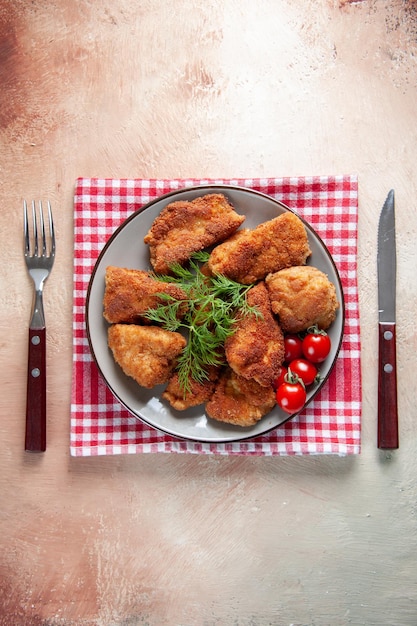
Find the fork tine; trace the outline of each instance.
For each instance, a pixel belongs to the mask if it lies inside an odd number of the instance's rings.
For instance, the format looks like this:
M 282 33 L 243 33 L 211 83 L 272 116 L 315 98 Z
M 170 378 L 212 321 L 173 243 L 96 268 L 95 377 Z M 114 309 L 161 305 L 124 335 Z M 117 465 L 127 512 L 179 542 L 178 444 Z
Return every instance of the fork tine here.
M 23 200 L 24 236 L 25 257 L 40 257 L 55 256 L 55 233 L 51 206 L 50 201 L 47 201 L 46 211 L 43 207 L 41 200 L 38 207 L 34 199 L 31 203 L 31 210 L 29 211 L 26 200 Z
M 49 225 L 49 229 L 51 241 L 51 247 L 50 252 L 53 257 L 55 254 L 55 236 L 53 220 L 51 206 L 49 200 L 47 203 L 48 211 Z
M 29 234 L 28 217 L 28 210 L 26 201 L 24 199 L 23 203 L 24 215 L 24 232 L 25 252 L 25 256 L 29 256 L 30 254 L 30 238 Z
M 32 207 L 33 229 L 33 245 L 34 243 L 33 252 L 33 256 L 38 256 L 38 230 L 37 223 L 36 210 L 36 206 L 35 201 L 32 201 Z
M 42 255 L 45 256 L 46 254 L 46 245 L 45 228 L 42 203 L 43 202 L 39 201 L 39 214 L 40 228 L 40 232 L 42 244 Z

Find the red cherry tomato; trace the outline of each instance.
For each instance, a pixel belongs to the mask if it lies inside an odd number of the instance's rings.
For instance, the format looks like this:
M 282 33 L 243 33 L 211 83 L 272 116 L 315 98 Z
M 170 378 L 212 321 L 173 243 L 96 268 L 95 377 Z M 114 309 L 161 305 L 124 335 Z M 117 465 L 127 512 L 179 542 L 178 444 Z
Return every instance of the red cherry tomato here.
M 305 359 L 296 359 L 290 363 L 289 367 L 292 373 L 296 375 L 303 381 L 305 386 L 309 386 L 315 382 L 318 382 L 318 370 L 316 366 L 311 362 Z
M 330 337 L 325 333 L 317 332 L 307 333 L 302 342 L 302 348 L 304 356 L 310 361 L 314 363 L 321 363 L 326 359 L 330 351 L 331 345 Z
M 273 388 L 276 390 L 277 390 L 279 386 L 285 382 L 285 377 L 287 374 L 287 369 L 285 366 L 281 366 L 281 371 L 279 375 L 275 380 L 273 384 Z
M 288 363 L 298 358 L 302 357 L 303 353 L 302 348 L 302 341 L 297 335 L 289 334 L 284 336 L 284 348 L 285 352 L 284 357 L 284 362 Z
M 304 406 L 306 399 L 306 392 L 304 386 L 299 382 L 285 382 L 278 387 L 276 394 L 276 400 L 279 407 L 286 412 L 290 414 L 298 413 Z

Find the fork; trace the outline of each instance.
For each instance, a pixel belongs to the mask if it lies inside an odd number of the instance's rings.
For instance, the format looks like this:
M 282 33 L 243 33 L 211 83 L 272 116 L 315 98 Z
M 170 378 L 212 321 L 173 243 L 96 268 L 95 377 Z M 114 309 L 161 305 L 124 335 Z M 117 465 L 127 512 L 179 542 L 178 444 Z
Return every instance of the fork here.
M 44 284 L 50 273 L 55 259 L 55 237 L 51 207 L 48 200 L 47 205 L 47 219 L 45 219 L 41 200 L 37 208 L 34 200 L 31 204 L 31 211 L 28 211 L 27 201 L 23 201 L 24 215 L 24 255 L 28 272 L 33 281 L 35 290 L 32 315 L 29 328 L 26 420 L 25 451 L 42 452 L 46 450 L 46 331 L 43 304 L 43 290 Z

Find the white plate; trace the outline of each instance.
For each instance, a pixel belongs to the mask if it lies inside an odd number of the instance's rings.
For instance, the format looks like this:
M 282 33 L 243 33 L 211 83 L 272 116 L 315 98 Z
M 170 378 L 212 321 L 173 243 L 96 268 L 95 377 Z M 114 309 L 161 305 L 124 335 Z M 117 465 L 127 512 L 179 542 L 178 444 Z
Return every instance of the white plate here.
M 149 390 L 141 387 L 132 379 L 126 376 L 115 362 L 107 343 L 108 325 L 103 316 L 103 302 L 106 266 L 112 265 L 134 269 L 150 269 L 148 247 L 142 241 L 156 217 L 167 204 L 179 200 L 190 200 L 207 193 L 224 193 L 230 200 L 237 212 L 246 216 L 243 226 L 251 228 L 291 209 L 264 194 L 243 188 L 224 185 L 205 185 L 180 190 L 161 196 L 130 216 L 114 233 L 106 244 L 97 261 L 90 280 L 86 303 L 86 322 L 88 339 L 92 355 L 107 385 L 116 398 L 135 416 L 152 426 L 173 436 L 185 439 L 215 443 L 236 441 L 259 436 L 287 421 L 290 417 L 277 406 L 253 427 L 243 428 L 214 421 L 206 416 L 203 405 L 179 412 L 160 399 L 164 386 L 159 386 Z M 335 286 L 340 306 L 336 319 L 328 331 L 332 342 L 331 353 L 321 367 L 322 382 L 307 393 L 307 403 L 312 399 L 326 381 L 336 359 L 342 341 L 344 320 L 344 301 L 340 277 L 329 251 L 310 225 L 303 220 L 307 230 L 310 248 L 313 252 L 307 263 L 325 272 Z

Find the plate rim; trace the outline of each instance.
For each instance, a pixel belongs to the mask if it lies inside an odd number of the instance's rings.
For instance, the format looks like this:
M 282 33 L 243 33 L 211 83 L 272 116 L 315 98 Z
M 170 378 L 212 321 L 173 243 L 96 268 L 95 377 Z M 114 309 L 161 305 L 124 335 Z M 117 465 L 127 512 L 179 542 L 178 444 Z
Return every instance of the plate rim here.
M 238 185 L 222 183 L 206 183 L 198 185 L 192 185 L 177 188 L 154 198 L 131 213 L 115 230 L 107 240 L 94 263 L 93 269 L 88 283 L 84 306 L 85 316 L 85 326 L 90 353 L 102 379 L 112 394 L 123 407 L 134 417 L 153 429 L 180 441 L 210 444 L 230 444 L 266 436 L 271 431 L 281 427 L 286 423 L 299 415 L 313 400 L 327 382 L 337 362 L 343 341 L 346 318 L 346 310 L 343 286 L 339 271 L 331 253 L 322 238 L 303 216 L 283 202 L 264 192 Z M 151 208 L 154 204 L 167 200 L 167 205 L 171 197 L 183 192 L 207 192 L 214 189 L 223 190 L 227 195 L 227 190 L 248 193 L 255 196 L 260 196 L 280 206 L 285 210 L 295 214 L 303 223 L 307 230 L 311 232 L 317 239 L 325 253 L 328 260 L 333 268 L 341 295 L 341 302 L 339 302 L 340 327 L 340 336 L 331 365 L 320 385 L 313 391 L 301 410 L 296 413 L 289 415 L 279 423 L 267 428 L 260 433 L 254 434 L 249 433 L 240 435 L 235 438 L 199 438 L 173 433 L 168 429 L 152 424 L 146 417 L 133 411 L 112 387 L 103 372 L 98 361 L 91 337 L 90 326 L 89 304 L 95 276 L 106 252 L 118 235 L 123 230 L 140 214 Z

